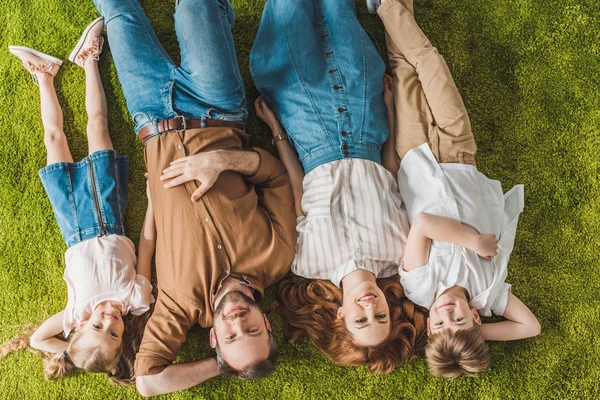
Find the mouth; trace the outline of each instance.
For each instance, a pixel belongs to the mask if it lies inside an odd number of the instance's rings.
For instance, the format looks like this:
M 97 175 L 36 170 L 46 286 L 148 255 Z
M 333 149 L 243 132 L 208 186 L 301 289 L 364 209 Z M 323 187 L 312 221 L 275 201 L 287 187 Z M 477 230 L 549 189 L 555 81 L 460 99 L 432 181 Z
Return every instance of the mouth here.
M 117 320 L 118 322 L 119 319 L 117 314 L 110 312 L 105 312 L 104 315 L 109 317 L 110 318 L 114 320 Z
M 368 292 L 364 294 L 363 295 L 363 296 L 358 299 L 358 302 L 370 302 L 374 301 L 377 297 L 373 292 Z
M 244 312 L 248 311 L 247 310 L 246 308 L 239 306 L 234 306 L 234 307 L 227 311 L 224 315 L 226 317 Z

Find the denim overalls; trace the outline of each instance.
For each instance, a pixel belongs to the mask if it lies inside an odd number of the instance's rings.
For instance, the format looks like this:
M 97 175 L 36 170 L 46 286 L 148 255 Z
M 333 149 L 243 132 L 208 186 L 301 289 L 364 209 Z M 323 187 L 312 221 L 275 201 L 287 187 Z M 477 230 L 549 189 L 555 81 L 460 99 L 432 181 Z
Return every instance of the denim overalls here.
M 266 4 L 255 42 L 251 52 L 250 69 L 255 84 L 286 130 L 292 144 L 298 154 L 306 173 L 321 164 L 345 158 L 361 158 L 381 163 L 380 155 L 381 147 L 388 135 L 388 130 L 383 92 L 383 78 L 385 66 L 372 39 L 359 23 L 353 0 L 269 0 Z

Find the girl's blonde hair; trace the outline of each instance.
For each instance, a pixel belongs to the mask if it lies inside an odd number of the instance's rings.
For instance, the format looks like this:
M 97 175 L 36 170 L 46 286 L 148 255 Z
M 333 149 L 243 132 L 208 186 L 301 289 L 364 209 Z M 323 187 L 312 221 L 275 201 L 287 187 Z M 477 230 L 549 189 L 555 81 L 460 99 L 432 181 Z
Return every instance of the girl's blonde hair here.
M 376 281 L 389 303 L 391 327 L 388 337 L 381 343 L 375 346 L 360 346 L 354 342 L 342 319 L 337 319 L 337 310 L 342 304 L 342 291 L 329 281 L 317 280 L 299 282 L 297 278 L 288 278 L 280 283 L 278 291 L 279 304 L 284 321 L 296 329 L 291 336 L 290 342 L 294 342 L 305 333 L 314 345 L 322 351 L 329 360 L 343 366 L 367 366 L 372 373 L 390 373 L 401 363 L 409 361 L 417 350 L 423 348 L 426 329 L 426 321 L 425 310 L 418 307 L 404 296 L 403 290 L 397 277 Z
M 44 352 L 31 348 L 29 344 L 30 339 L 37 327 L 26 327 L 25 332 L 14 337 L 0 346 L 0 360 L 13 352 L 26 348 L 38 355 L 45 361 L 44 375 L 46 379 L 52 380 L 64 377 L 75 369 L 79 368 L 92 373 L 107 373 L 113 384 L 127 386 L 134 383 L 134 366 L 135 356 L 139 348 L 144 328 L 150 313 L 150 311 L 141 316 L 128 315 L 124 319 L 125 327 L 120 348 L 113 354 L 105 354 L 96 346 L 87 346 L 80 342 L 80 333 L 76 331 L 70 334 L 66 341 L 70 342 L 66 353 L 55 354 Z M 64 340 L 59 333 L 56 338 Z

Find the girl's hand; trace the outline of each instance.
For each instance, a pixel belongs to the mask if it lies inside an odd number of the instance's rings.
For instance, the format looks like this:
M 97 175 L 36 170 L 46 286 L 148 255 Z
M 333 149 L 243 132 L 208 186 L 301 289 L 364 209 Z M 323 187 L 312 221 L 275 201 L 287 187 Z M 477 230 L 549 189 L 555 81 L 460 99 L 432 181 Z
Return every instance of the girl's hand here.
M 386 74 L 384 74 L 384 101 L 387 109 L 389 110 L 393 110 L 394 106 L 393 89 L 392 90 L 393 79 L 390 75 Z
M 498 254 L 498 241 L 494 234 L 484 234 L 478 236 L 477 242 L 474 249 L 479 256 L 485 259 L 490 260 Z
M 269 107 L 260 95 L 255 102 L 255 109 L 257 114 L 260 119 L 268 125 L 272 132 L 273 136 L 277 136 L 283 132 L 283 128 L 277 118 L 273 112 Z

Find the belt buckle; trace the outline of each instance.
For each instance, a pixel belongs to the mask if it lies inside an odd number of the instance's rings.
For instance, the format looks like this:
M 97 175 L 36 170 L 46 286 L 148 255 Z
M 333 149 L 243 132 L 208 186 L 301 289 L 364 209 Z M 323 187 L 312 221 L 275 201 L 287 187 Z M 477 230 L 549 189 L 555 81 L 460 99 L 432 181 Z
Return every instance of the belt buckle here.
M 187 128 L 185 117 L 183 115 L 179 115 L 175 117 L 174 120 L 178 120 L 176 119 L 181 118 L 182 123 L 183 127 L 182 129 L 175 129 L 176 132 L 182 132 L 186 130 Z

